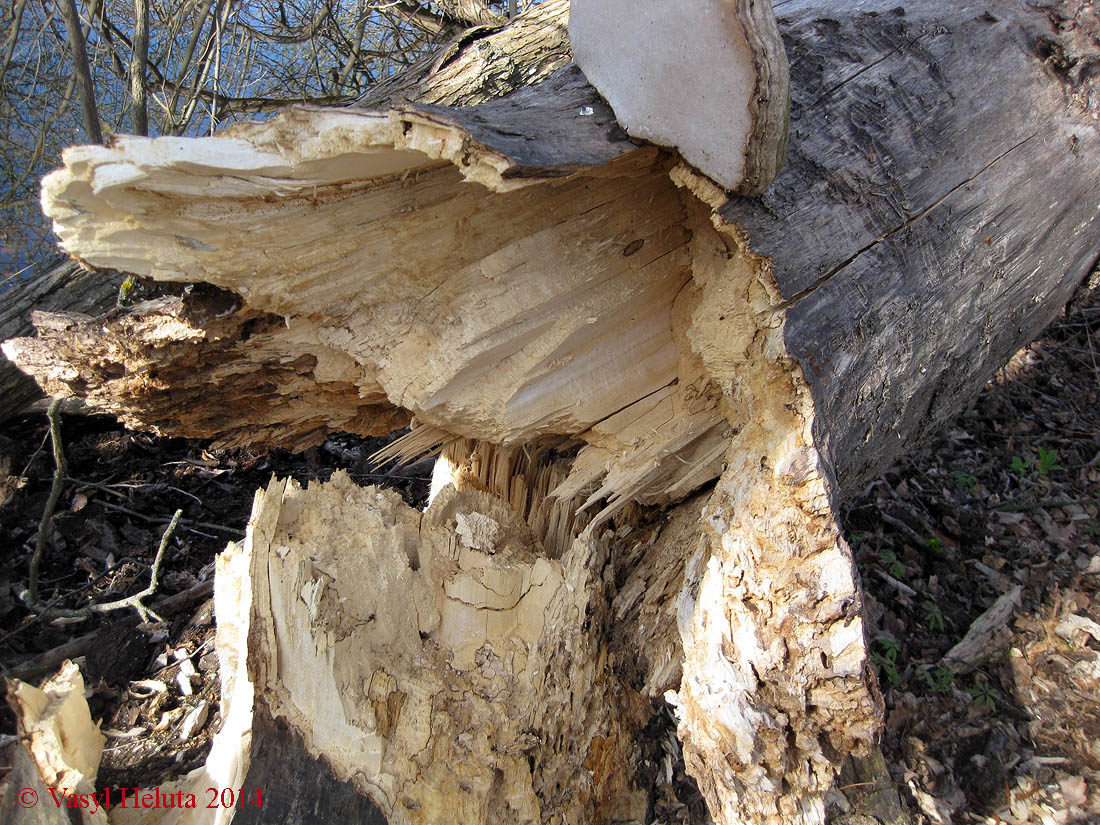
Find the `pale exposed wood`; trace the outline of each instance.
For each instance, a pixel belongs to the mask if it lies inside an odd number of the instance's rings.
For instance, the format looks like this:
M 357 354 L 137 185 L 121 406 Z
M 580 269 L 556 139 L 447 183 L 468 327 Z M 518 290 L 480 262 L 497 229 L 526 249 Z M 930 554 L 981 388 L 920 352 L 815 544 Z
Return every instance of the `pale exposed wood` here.
M 343 782 L 373 799 L 391 824 L 445 822 L 483 823 L 594 822 L 609 805 L 627 821 L 645 816 L 645 792 L 631 785 L 629 729 L 649 703 L 618 685 L 598 664 L 606 659 L 598 623 L 604 609 L 600 571 L 609 549 L 606 541 L 579 538 L 560 560 L 549 560 L 528 528 L 500 499 L 479 491 L 444 491 L 423 515 L 407 506 L 394 493 L 358 487 L 339 472 L 330 483 L 303 490 L 293 482 L 276 482 L 257 496 L 249 538 L 236 563 L 241 599 L 236 639 L 247 644 L 248 678 L 254 690 L 254 713 L 290 727 L 300 760 L 323 755 L 337 787 Z M 239 751 L 246 789 L 272 768 L 271 755 L 255 742 Z M 206 771 L 227 756 L 216 743 Z M 236 696 L 247 700 L 239 681 L 230 685 Z
M 300 109 L 206 142 L 117 141 L 111 148 L 72 151 L 46 191 L 64 241 L 78 257 L 171 280 L 201 280 L 235 293 L 203 316 L 201 293 L 136 309 L 97 325 L 47 319 L 48 346 L 23 340 L 5 345 L 54 390 L 79 394 L 168 432 L 185 425 L 231 441 L 310 443 L 332 428 L 379 429 L 412 414 L 419 425 L 397 451 L 442 450 L 427 515 L 342 480 L 304 492 L 280 481 L 259 497 L 250 548 L 249 651 L 242 656 L 258 694 L 226 739 L 262 777 L 278 776 L 242 732 L 304 767 L 321 754 L 332 776 L 401 821 L 584 821 L 596 808 L 642 822 L 646 813 L 628 759 L 659 694 L 676 706 L 684 756 L 718 823 L 821 823 L 824 795 L 845 755 L 871 754 L 882 706 L 867 661 L 859 584 L 835 519 L 837 498 L 926 431 L 918 416 L 951 412 L 1072 291 L 1094 263 L 1100 169 L 1079 159 L 1100 154 L 1088 77 L 1062 71 L 1052 55 L 1091 48 L 1087 38 L 1028 6 L 861 3 L 847 11 L 823 0 L 790 0 L 777 9 L 793 65 L 793 161 L 762 200 L 735 199 L 669 155 L 631 145 L 568 70 L 507 100 L 500 89 L 523 84 L 524 63 L 465 110 L 404 103 L 381 112 Z M 454 49 L 454 60 L 475 73 L 480 40 Z M 522 19 L 492 35 L 491 66 Z M 184 389 L 176 421 L 165 372 Z M 199 397 L 196 386 L 216 374 L 224 391 Z M 539 27 L 560 19 L 564 7 L 544 4 Z M 436 74 L 405 87 L 424 94 Z M 549 52 L 532 56 L 536 76 Z
M 819 823 L 825 817 L 823 800 L 844 755 L 867 755 L 880 723 L 881 702 L 867 661 L 860 592 L 850 551 L 840 535 L 821 461 L 812 439 L 813 402 L 785 351 L 778 293 L 764 261 L 740 245 L 740 228 L 717 221 L 709 232 L 696 232 L 692 239 L 693 279 L 698 288 L 691 298 L 687 335 L 708 376 L 722 392 L 724 410 L 733 430 L 722 475 L 701 517 L 707 553 L 687 580 L 679 611 L 684 654 L 681 687 L 669 698 L 676 707 L 685 760 L 708 802 L 716 822 Z M 680 181 L 702 195 L 714 197 L 713 184 L 681 174 Z
M 929 41 L 948 58 L 965 65 L 982 37 L 993 38 L 980 54 L 1012 62 L 1015 69 L 982 73 L 984 79 L 1020 75 L 1021 106 L 1002 106 L 1003 94 L 977 94 L 964 88 L 972 73 L 953 70 L 928 79 L 926 50 L 889 46 L 910 31 L 934 31 L 932 26 L 891 13 L 872 18 L 887 40 L 886 46 L 867 26 L 839 32 L 870 52 L 833 51 L 822 39 L 812 3 L 783 5 L 786 36 L 799 38 L 795 108 L 800 122 L 814 117 L 827 132 L 798 126 L 792 166 L 761 201 L 733 201 L 724 210 L 747 231 L 747 241 L 770 256 L 783 296 L 790 301 L 788 339 L 818 397 L 816 424 L 826 459 L 843 491 L 857 485 L 907 442 L 921 436 L 994 369 L 1004 355 L 1039 328 L 1095 258 L 1092 235 L 1073 210 L 1087 209 L 1092 178 L 1071 171 L 1095 139 L 1095 130 L 1031 140 L 1025 145 L 1068 158 L 1066 167 L 1041 158 L 1032 163 L 997 162 L 981 173 L 986 177 L 1012 172 L 993 198 L 966 182 L 974 175 L 978 145 L 960 135 L 992 133 L 963 125 L 951 100 L 964 97 L 978 103 L 961 111 L 967 118 L 1012 117 L 1041 105 L 1052 109 L 1036 127 L 1072 132 L 1075 107 L 1059 115 L 1063 99 L 1057 77 L 1048 76 L 1039 60 L 1015 43 L 1000 45 L 1020 27 L 1049 27 L 1046 16 L 1024 10 L 1009 23 L 994 24 L 964 9 L 953 9 L 948 22 L 967 27 L 956 37 L 947 31 L 905 43 Z M 1050 215 L 1040 198 L 1026 197 L 1036 168 L 1068 169 L 1074 178 L 1056 192 L 1078 189 L 1082 194 L 1058 199 L 1066 213 L 1057 223 L 1067 231 L 1066 268 L 1027 265 L 1028 256 L 1007 256 L 1010 238 L 1002 231 L 999 248 L 981 232 L 1000 203 L 1017 203 Z M 882 109 L 913 99 L 928 101 L 925 117 L 908 119 L 876 115 L 875 123 L 891 124 L 875 145 L 898 147 L 893 165 L 876 163 L 850 148 L 851 118 L 825 117 L 830 110 L 860 112 L 858 93 L 883 94 Z M 937 154 L 936 174 L 898 174 L 903 162 L 920 171 L 924 156 L 914 155 L 908 129 L 940 120 L 954 129 L 956 150 Z M 940 326 L 923 321 L 930 306 L 938 306 L 944 319 L 988 329 L 989 343 L 973 355 L 949 347 L 937 352 L 940 342 L 953 339 Z M 913 226 L 889 224 L 894 196 L 860 197 L 858 191 L 887 192 L 899 186 L 913 190 L 905 210 L 919 218 Z M 1055 238 L 1031 229 L 1038 217 L 1015 210 L 1021 243 L 1029 244 L 1033 258 Z M 858 184 L 817 187 L 817 171 L 847 163 Z M 967 263 L 968 278 L 949 277 L 943 228 Z M 984 212 L 945 203 L 928 212 L 945 193 L 980 200 Z M 888 71 L 900 90 L 913 83 L 913 94 L 879 92 L 894 87 L 875 78 Z M 826 68 L 812 56 L 820 52 L 836 57 L 837 66 Z M 874 296 L 869 296 L 870 267 L 880 273 Z M 837 272 L 812 290 L 816 272 Z M 900 390 L 878 401 L 883 382 Z M 934 97 L 918 92 L 932 82 L 940 84 Z M 1036 278 L 1055 279 L 1060 286 L 1048 291 Z M 837 381 L 853 381 L 850 391 L 833 391 Z M 1019 323 L 994 324 L 1008 311 Z M 968 305 L 981 309 L 978 315 L 958 315 Z M 956 300 L 959 288 L 972 291 L 969 300 Z M 1005 277 L 985 278 L 987 264 Z M 987 258 L 1003 247 L 1002 264 Z M 1042 296 L 1036 313 L 1028 293 Z M 941 173 L 951 179 L 938 188 L 933 184 Z M 818 188 L 822 205 L 808 208 Z M 945 214 L 953 210 L 968 217 L 955 221 Z M 824 98 L 816 89 L 837 86 Z M 936 19 L 938 6 L 921 12 Z
M 169 299 L 107 322 L 103 333 L 62 318 L 44 319 L 44 339 L 11 342 L 6 349 L 47 378 L 52 393 L 95 391 L 97 404 L 164 431 L 184 425 L 193 434 L 197 416 L 223 441 L 285 441 L 300 446 L 326 432 L 317 415 L 331 417 L 334 430 L 393 426 L 402 408 L 451 433 L 507 444 L 583 431 L 631 402 L 673 385 L 682 371 L 669 320 L 675 300 L 690 277 L 684 207 L 662 156 L 608 135 L 609 110 L 580 115 L 570 91 L 576 75 L 567 71 L 538 88 L 558 104 L 525 106 L 518 127 L 578 120 L 573 141 L 549 139 L 535 152 L 518 145 L 492 102 L 485 113 L 400 110 L 388 115 L 304 109 L 207 141 L 121 139 L 109 150 L 70 150 L 70 171 L 46 180 L 46 198 L 64 245 L 91 251 L 94 265 L 112 265 L 162 278 L 204 281 L 242 294 L 249 314 L 234 313 L 232 305 L 196 310 L 191 299 Z M 217 365 L 206 381 L 249 400 L 238 412 L 199 399 L 202 363 Z M 69 364 L 104 365 L 98 376 L 53 370 L 48 366 L 64 351 Z M 273 202 L 250 197 L 227 214 L 224 198 L 268 191 L 274 185 L 280 193 Z M 199 200 L 181 209 L 181 195 L 213 192 L 220 186 L 225 197 Z M 126 369 L 111 376 L 109 365 L 119 352 L 134 352 Z M 467 177 L 495 188 L 473 187 L 437 157 L 456 161 Z M 107 226 L 93 217 L 102 207 L 127 218 Z M 285 149 L 303 129 L 324 137 Z M 311 380 L 332 397 L 324 405 L 306 388 Z M 718 404 L 715 394 L 691 404 L 701 412 Z M 374 404 L 377 424 L 356 418 Z M 185 360 L 176 364 L 172 342 L 178 341 Z M 249 415 L 264 419 L 246 433 Z M 315 350 L 318 340 L 331 343 L 327 353 Z M 190 386 L 194 404 L 179 403 Z M 143 341 L 157 350 L 140 357 Z M 676 426 L 660 440 L 676 441 Z
M 787 61 L 769 0 L 657 0 L 640 5 L 628 0 L 573 0 L 569 24 L 570 42 L 576 62 L 612 107 L 626 132 L 659 145 L 675 147 L 685 159 L 727 189 L 754 196 L 765 190 L 784 165 L 788 134 L 789 86 Z
M 105 739 L 93 722 L 84 695 L 84 681 L 77 666 L 70 661 L 39 688 L 17 680 L 8 680 L 7 699 L 15 714 L 20 735 L 44 785 L 55 790 L 59 796 L 85 796 L 95 793 L 95 784 Z M 90 806 L 73 810 L 85 825 L 107 825 L 107 816 L 103 809 Z M 55 805 L 52 795 L 47 794 L 37 802 L 42 806 Z

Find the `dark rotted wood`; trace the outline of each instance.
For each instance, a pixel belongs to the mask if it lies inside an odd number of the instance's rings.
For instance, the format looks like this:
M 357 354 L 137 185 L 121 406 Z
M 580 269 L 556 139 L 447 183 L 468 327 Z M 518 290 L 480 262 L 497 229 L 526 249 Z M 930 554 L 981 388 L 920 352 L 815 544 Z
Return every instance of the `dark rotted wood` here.
M 362 825 L 387 825 L 387 818 L 369 797 L 359 793 L 350 783 L 340 781 L 323 761 L 309 756 L 298 733 L 281 720 L 273 720 L 264 712 L 262 704 L 258 702 L 251 729 L 251 761 L 243 787 L 245 801 L 258 800 L 261 804 L 238 807 L 233 818 L 234 825 L 342 825 L 347 822 Z
M 167 431 L 183 437 L 216 437 L 224 446 L 253 442 L 257 428 L 279 435 L 287 447 L 300 450 L 321 442 L 333 428 L 381 435 L 408 424 L 408 415 L 377 398 L 361 398 L 357 389 L 342 381 L 316 382 L 311 374 L 317 360 L 311 352 L 299 351 L 282 318 L 239 308 L 236 295 L 199 283 L 178 296 L 167 296 L 98 318 L 78 313 L 32 313 L 39 337 L 24 339 L 26 364 L 38 373 L 53 371 L 56 364 L 80 364 L 80 375 L 45 381 L 48 391 L 59 394 L 81 393 L 94 408 L 98 400 L 128 426 Z M 151 325 L 168 330 L 153 349 L 141 345 L 142 330 Z M 119 352 L 131 356 L 124 367 L 119 364 Z
M 474 140 L 510 158 L 514 165 L 505 174 L 505 178 L 566 176 L 585 167 L 603 164 L 638 148 L 620 128 L 610 107 L 587 81 L 581 70 L 572 64 L 555 72 L 542 83 L 520 89 L 504 98 L 492 100 L 475 106 L 459 108 L 434 105 L 412 104 L 410 109 L 440 122 L 466 130 Z
M 34 334 L 29 312 L 33 309 L 56 312 L 70 311 L 92 314 L 103 313 L 115 305 L 122 277 L 106 272 L 95 273 L 87 272 L 71 261 L 64 261 L 29 278 L 9 282 L 0 293 L 0 340 Z M 16 367 L 0 353 L 0 423 L 16 414 L 43 394 L 35 381 Z
M 1094 79 L 1100 18 L 1087 3 L 963 2 L 863 2 L 846 9 L 829 3 L 789 0 L 775 4 L 791 65 L 792 127 L 788 166 L 763 198 L 731 200 L 721 212 L 747 229 L 754 250 L 770 256 L 780 288 L 789 303 L 786 326 L 787 347 L 800 363 L 815 399 L 817 439 L 843 491 L 850 491 L 958 411 L 1011 355 L 1048 324 L 1095 265 L 1100 248 L 1100 137 L 1094 117 L 1100 108 L 1100 84 Z
M 851 807 L 832 821 L 837 825 L 907 825 L 915 820 L 902 800 L 897 788 L 894 784 L 880 747 L 876 747 L 869 757 L 846 760 L 836 783 Z
M 20 741 L 0 750 L 0 763 L 10 768 L 6 775 L 6 791 L 0 798 L 0 821 L 8 825 L 71 825 L 70 809 L 55 804 L 43 781 L 33 758 Z M 32 804 L 32 800 L 37 800 L 37 804 Z

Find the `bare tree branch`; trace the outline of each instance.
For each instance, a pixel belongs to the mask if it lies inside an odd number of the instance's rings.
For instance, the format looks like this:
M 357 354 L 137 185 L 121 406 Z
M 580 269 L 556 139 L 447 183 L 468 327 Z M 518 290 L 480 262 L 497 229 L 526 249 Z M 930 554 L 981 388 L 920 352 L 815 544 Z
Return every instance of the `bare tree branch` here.
M 47 413 L 50 427 L 50 434 L 55 464 L 55 470 L 47 503 L 44 509 L 36 539 L 35 548 L 30 561 L 28 591 L 31 602 L 38 603 L 38 579 L 41 562 L 45 554 L 48 527 L 63 488 L 63 480 L 68 469 L 61 438 L 59 412 L 62 399 L 58 397 L 52 400 Z
M 362 45 L 362 41 L 367 18 L 363 11 L 363 0 L 358 0 L 356 8 L 357 23 L 352 43 L 352 47 L 344 66 L 337 77 L 335 93 L 340 93 L 347 83 L 350 74 L 358 62 Z
M 396 4 L 390 11 L 408 23 L 415 26 L 428 33 L 442 37 L 452 37 L 455 33 L 455 24 L 410 0 Z
M 131 127 L 134 133 L 140 135 L 148 135 L 148 124 L 146 90 L 146 71 L 148 60 L 148 35 L 149 15 L 148 0 L 134 0 L 135 23 L 130 66 L 131 122 Z
M 19 0 L 14 8 L 12 14 L 12 23 L 7 40 L 5 44 L 3 60 L 0 64 L 0 88 L 2 90 L 7 69 L 12 60 L 22 22 L 23 15 L 26 4 L 26 0 Z
M 168 105 L 165 120 L 165 131 L 171 133 L 179 133 L 179 124 L 174 115 L 179 95 L 179 91 L 189 71 L 194 56 L 194 52 L 202 31 L 206 17 L 211 13 L 215 0 L 208 0 L 205 10 L 197 16 L 186 50 L 177 73 L 173 95 Z
M 319 10 L 312 20 L 307 25 L 294 27 L 288 26 L 284 27 L 284 33 L 274 33 L 262 31 L 238 19 L 236 25 L 249 33 L 254 38 L 260 41 L 283 44 L 295 44 L 309 41 L 316 33 L 331 12 L 327 6 Z
M 60 5 L 67 31 L 70 49 L 74 65 L 74 73 L 78 80 L 81 96 L 85 129 L 90 141 L 96 143 L 103 143 L 103 139 L 95 97 L 95 90 L 90 71 L 85 44 L 75 0 L 61 0 Z
M 506 23 L 506 18 L 492 11 L 480 0 L 433 0 L 433 4 L 443 16 L 458 22 L 472 26 L 477 25 L 493 25 Z

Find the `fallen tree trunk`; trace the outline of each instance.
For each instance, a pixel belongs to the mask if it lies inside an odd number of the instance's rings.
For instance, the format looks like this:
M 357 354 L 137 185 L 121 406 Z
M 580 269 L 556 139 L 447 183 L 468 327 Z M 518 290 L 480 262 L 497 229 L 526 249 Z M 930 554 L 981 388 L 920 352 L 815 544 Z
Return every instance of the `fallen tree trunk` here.
M 65 261 L 26 279 L 13 279 L 0 294 L 0 340 L 31 334 L 34 330 L 30 320 L 30 311 L 75 312 L 94 316 L 100 315 L 115 306 L 121 276 L 114 278 L 102 272 L 88 272 L 72 262 Z M 18 414 L 43 394 L 35 381 L 5 358 L 0 360 L 0 423 Z
M 210 286 L 100 322 L 42 316 L 38 337 L 4 346 L 52 392 L 77 394 L 139 426 L 236 443 L 310 445 L 332 431 L 383 432 L 415 416 L 417 426 L 392 454 L 440 449 L 432 505 L 421 515 L 386 494 L 338 480 L 306 491 L 278 481 L 256 498 L 238 606 L 218 614 L 249 626 L 234 661 L 247 719 L 225 736 L 233 770 L 218 781 L 260 783 L 273 743 L 328 782 L 377 807 L 390 823 L 645 821 L 642 729 L 665 698 L 675 706 L 685 759 L 718 822 L 821 822 L 824 796 L 844 756 L 870 751 L 881 709 L 866 655 L 858 584 L 834 515 L 839 499 L 957 409 L 1055 314 L 1096 262 L 1100 180 L 1094 38 L 1100 24 L 1087 4 L 861 3 L 846 12 L 833 3 L 793 0 L 776 4 L 793 80 L 788 167 L 761 199 L 732 199 L 673 155 L 629 142 L 576 69 L 560 69 L 543 83 L 457 109 L 405 100 L 381 111 L 301 109 L 203 141 L 117 139 L 113 147 L 72 150 L 45 190 L 64 247 L 91 264 Z M 440 72 L 527 48 L 521 21 L 459 51 Z M 549 2 L 535 9 L 544 30 L 565 8 Z

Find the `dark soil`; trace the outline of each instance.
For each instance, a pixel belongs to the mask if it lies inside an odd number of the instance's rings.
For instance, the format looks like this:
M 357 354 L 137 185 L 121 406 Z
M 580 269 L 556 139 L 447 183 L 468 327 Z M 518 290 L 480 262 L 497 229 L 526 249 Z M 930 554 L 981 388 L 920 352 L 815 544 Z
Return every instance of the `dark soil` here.
M 883 747 L 894 776 L 914 807 L 932 822 L 1100 822 L 1100 624 L 1100 469 L 1100 300 L 1067 312 L 1038 342 L 1018 353 L 938 441 L 921 448 L 886 472 L 845 508 L 844 527 L 861 571 L 869 605 L 868 634 L 888 708 Z M 943 658 L 992 602 L 1019 586 L 1020 604 L 1006 625 L 1004 638 L 974 670 L 951 670 Z

